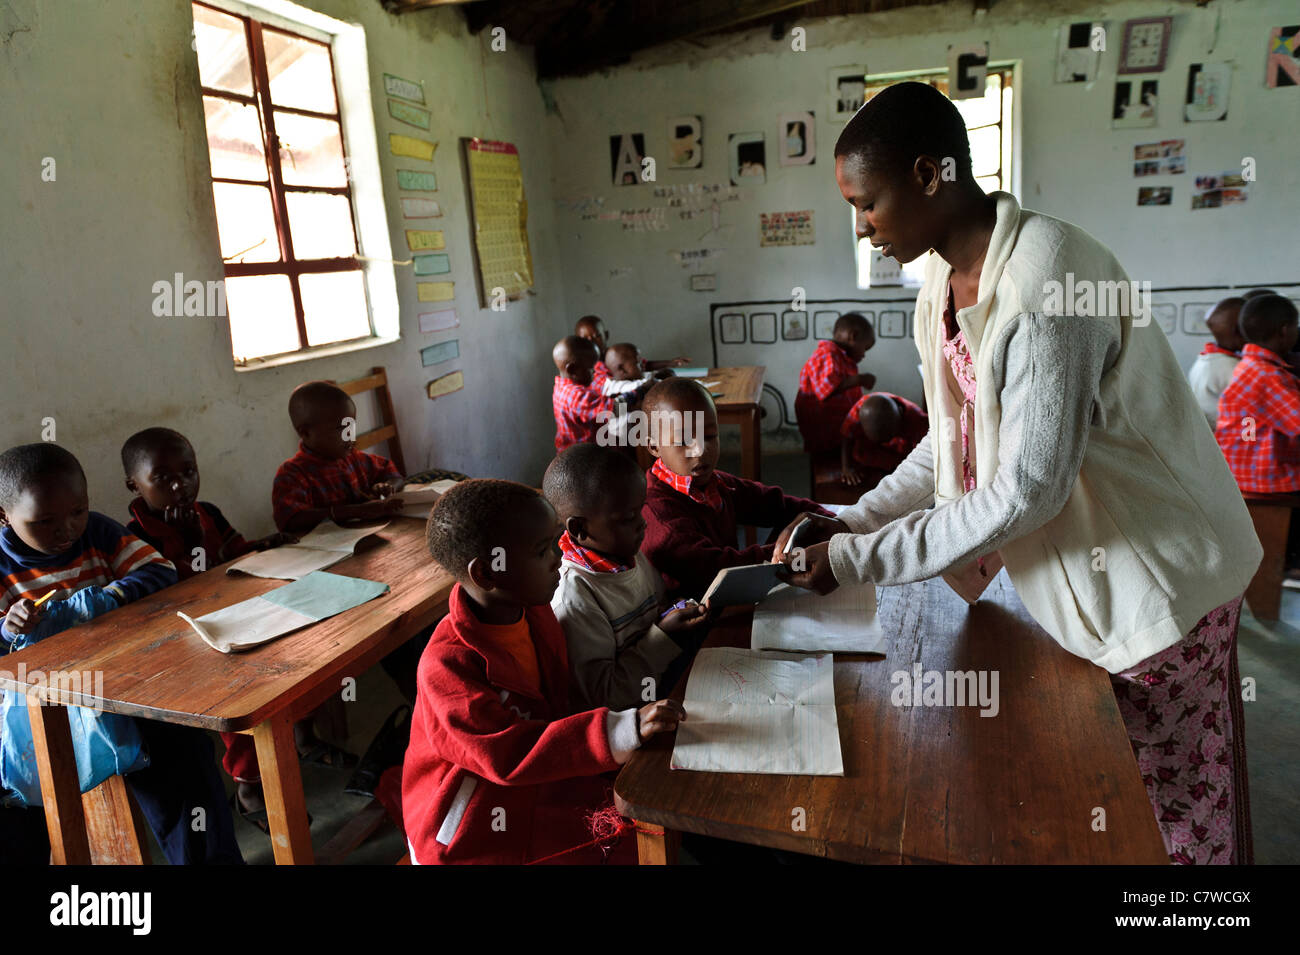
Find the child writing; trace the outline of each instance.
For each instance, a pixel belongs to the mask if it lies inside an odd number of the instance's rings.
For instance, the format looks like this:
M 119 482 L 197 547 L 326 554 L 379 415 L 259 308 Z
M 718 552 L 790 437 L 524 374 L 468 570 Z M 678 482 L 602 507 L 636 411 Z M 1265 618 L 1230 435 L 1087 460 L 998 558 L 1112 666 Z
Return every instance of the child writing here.
M 912 451 L 929 430 L 929 417 L 917 405 L 897 395 L 880 392 L 865 395 L 851 408 L 840 427 L 843 440 L 841 450 L 842 482 L 848 486 L 863 486 L 865 491 L 872 488 L 885 476 L 893 472 Z
M 437 500 L 428 522 L 427 539 L 430 556 L 458 579 L 449 597 L 449 614 L 439 623 L 420 661 L 418 693 L 402 777 L 403 816 L 413 864 L 562 862 L 591 864 L 605 861 L 584 821 L 584 813 L 609 806 L 609 786 L 603 775 L 617 769 L 650 734 L 672 732 L 685 714 L 680 705 L 668 699 L 616 712 L 604 707 L 576 712 L 569 699 L 569 666 L 563 634 L 549 605 L 559 580 L 561 527 L 554 510 L 537 491 L 514 482 L 481 479 L 461 482 Z M 614 852 L 616 861 L 635 861 L 633 840 L 622 839 Z
M 0 612 L 5 617 L 0 635 L 5 646 L 17 651 L 29 642 L 95 618 L 176 582 L 176 570 L 157 550 L 104 515 L 90 510 L 85 475 L 76 457 L 55 443 L 36 443 L 11 448 L 0 455 Z M 149 754 L 150 765 L 123 776 L 170 864 L 242 864 L 243 860 L 233 834 L 233 823 L 209 739 L 201 730 L 143 719 L 134 720 Z M 35 604 L 52 591 L 66 599 Z M 195 829 L 191 821 L 201 814 L 207 825 Z
M 858 372 L 858 364 L 875 343 L 874 329 L 865 317 L 857 313 L 845 313 L 835 321 L 832 340 L 820 342 L 801 370 L 795 408 L 798 426 L 803 437 L 805 451 L 815 454 L 838 447 L 840 426 L 847 413 L 862 396 L 864 388 L 871 389 L 876 381 L 874 374 Z
M 542 487 L 565 529 L 559 540 L 562 555 L 560 583 L 550 604 L 565 634 L 572 675 L 572 691 L 576 704 L 620 709 L 643 704 L 647 690 L 651 699 L 670 688 L 703 636 L 707 615 L 705 608 L 695 603 L 664 613 L 664 582 L 640 549 L 647 528 L 642 512 L 646 496 L 646 477 L 637 464 L 614 449 L 584 443 L 568 448 L 549 465 Z
M 1206 323 L 1214 340 L 1205 345 L 1188 373 L 1189 383 L 1199 405 L 1206 415 L 1211 428 L 1216 427 L 1219 399 L 1232 377 L 1233 372 L 1240 360 L 1240 352 L 1244 344 L 1238 326 L 1239 314 L 1246 299 L 1238 297 L 1229 297 L 1217 303 L 1207 316 Z
M 672 378 L 656 384 L 645 398 L 644 409 L 650 424 L 650 452 L 656 459 L 649 473 L 644 511 L 648 525 L 642 549 L 664 578 L 670 595 L 700 598 L 720 569 L 762 562 L 773 556 L 772 544 L 738 548 L 737 530 L 742 524 L 780 528 L 805 511 L 828 516 L 828 512 L 812 501 L 786 496 L 781 490 L 715 470 L 719 454 L 717 414 L 710 393 L 695 379 Z

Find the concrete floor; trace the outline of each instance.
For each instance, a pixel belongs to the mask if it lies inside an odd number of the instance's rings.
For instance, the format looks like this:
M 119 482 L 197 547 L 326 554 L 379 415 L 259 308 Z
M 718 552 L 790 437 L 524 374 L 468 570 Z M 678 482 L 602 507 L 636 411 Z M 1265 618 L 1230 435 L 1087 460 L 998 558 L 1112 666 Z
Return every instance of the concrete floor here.
M 1248 612 L 1243 615 L 1239 641 L 1241 676 L 1256 678 L 1257 700 L 1246 704 L 1248 755 L 1256 860 L 1258 864 L 1300 863 L 1300 759 L 1300 722 L 1296 718 L 1300 711 L 1300 592 L 1287 591 L 1283 599 L 1282 620 L 1275 623 L 1257 622 Z M 342 793 L 348 773 L 304 765 L 303 776 L 315 847 L 319 850 L 368 801 Z M 347 708 L 350 734 L 345 747 L 360 755 L 385 718 L 401 701 L 392 682 L 377 668 L 359 679 L 357 702 Z M 801 497 L 809 494 L 807 460 L 798 450 L 797 439 L 783 433 L 764 438 L 763 479 Z M 349 864 L 391 864 L 403 855 L 406 844 L 390 825 L 349 857 Z M 268 837 L 236 818 L 236 830 L 245 859 L 251 864 L 272 864 L 273 858 Z M 724 454 L 719 467 L 734 472 L 740 468 L 729 434 L 724 436 Z M 218 752 L 222 751 L 219 738 L 213 737 Z

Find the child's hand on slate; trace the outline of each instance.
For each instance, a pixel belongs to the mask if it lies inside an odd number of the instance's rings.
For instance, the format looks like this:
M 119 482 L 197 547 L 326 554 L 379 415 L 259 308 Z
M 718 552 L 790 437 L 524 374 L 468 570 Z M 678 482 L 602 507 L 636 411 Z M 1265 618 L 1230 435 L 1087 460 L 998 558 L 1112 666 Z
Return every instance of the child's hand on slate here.
M 781 562 L 783 566 L 777 572 L 778 578 L 787 583 L 825 595 L 836 589 L 840 585 L 834 575 L 829 558 L 829 543 L 824 542 L 807 546 L 794 548 L 791 553 L 784 555 Z
M 705 624 L 709 619 L 709 612 L 706 604 L 701 604 L 692 600 L 686 602 L 685 606 L 671 610 L 659 622 L 659 627 L 668 634 L 674 634 L 689 630 L 695 629 Z
M 665 699 L 648 704 L 637 711 L 637 728 L 639 741 L 644 742 L 651 736 L 660 733 L 675 732 L 679 722 L 686 719 L 686 713 L 681 703 L 669 699 Z

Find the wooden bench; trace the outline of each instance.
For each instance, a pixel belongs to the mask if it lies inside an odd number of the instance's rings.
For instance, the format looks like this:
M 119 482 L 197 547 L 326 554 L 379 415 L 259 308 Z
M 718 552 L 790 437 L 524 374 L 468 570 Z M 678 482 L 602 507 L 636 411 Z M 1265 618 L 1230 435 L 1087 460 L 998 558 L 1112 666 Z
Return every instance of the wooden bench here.
M 1287 543 L 1293 509 L 1300 506 L 1300 495 L 1290 494 L 1247 495 L 1245 499 L 1257 534 L 1264 551 L 1263 559 L 1245 594 L 1246 603 L 1254 616 L 1262 620 L 1277 620 L 1279 616 L 1284 575 Z

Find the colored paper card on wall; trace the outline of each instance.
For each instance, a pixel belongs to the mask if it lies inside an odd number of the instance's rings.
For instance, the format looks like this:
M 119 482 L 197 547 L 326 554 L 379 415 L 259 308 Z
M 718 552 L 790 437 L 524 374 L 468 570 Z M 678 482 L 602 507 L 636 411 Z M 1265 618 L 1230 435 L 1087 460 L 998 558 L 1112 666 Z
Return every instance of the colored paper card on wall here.
M 436 175 L 432 172 L 398 169 L 397 176 L 399 189 L 411 191 L 437 191 Z
M 431 115 L 429 111 L 398 100 L 388 99 L 388 110 L 391 117 L 401 122 L 426 130 L 430 129 L 431 123 Z
M 420 352 L 422 363 L 425 367 L 451 360 L 459 357 L 458 339 L 451 339 L 422 348 Z
M 459 323 L 456 308 L 443 308 L 433 311 L 419 314 L 419 327 L 422 332 L 432 332 L 448 330 L 457 327 Z
M 429 382 L 426 388 L 428 397 L 434 399 L 462 389 L 464 384 L 463 371 L 456 371 Z
M 413 256 L 414 270 L 415 275 L 438 275 L 450 272 L 449 256 L 444 253 L 431 253 Z
M 442 212 L 439 204 L 436 200 L 418 197 L 401 197 L 401 204 L 404 217 L 409 218 L 429 218 L 442 216 Z
M 406 230 L 406 238 L 409 249 L 413 252 L 424 251 L 437 251 L 445 248 L 444 233 L 440 231 L 420 230 Z
M 384 73 L 384 80 L 385 92 L 390 96 L 394 96 L 414 102 L 421 103 L 425 102 L 422 84 L 399 77 L 392 74 Z
M 437 143 L 428 140 L 397 134 L 389 133 L 390 149 L 393 155 L 409 157 L 421 160 L 432 161 Z
M 449 301 L 454 299 L 454 282 L 419 282 L 417 286 L 418 299 L 422 302 L 428 302 Z

